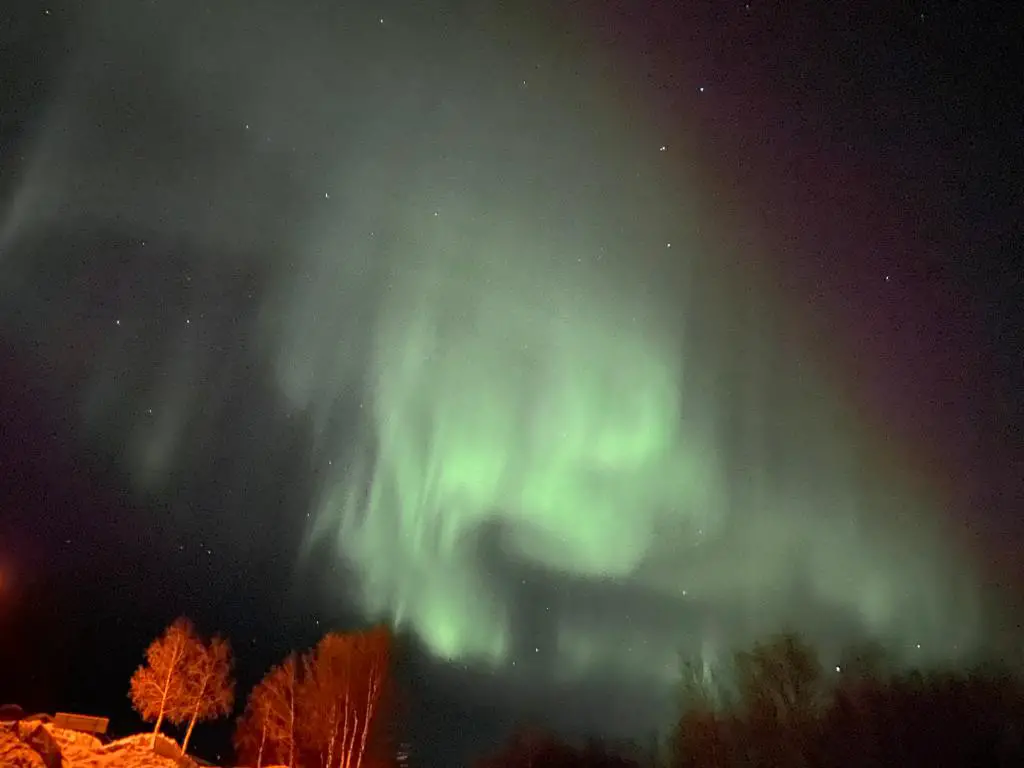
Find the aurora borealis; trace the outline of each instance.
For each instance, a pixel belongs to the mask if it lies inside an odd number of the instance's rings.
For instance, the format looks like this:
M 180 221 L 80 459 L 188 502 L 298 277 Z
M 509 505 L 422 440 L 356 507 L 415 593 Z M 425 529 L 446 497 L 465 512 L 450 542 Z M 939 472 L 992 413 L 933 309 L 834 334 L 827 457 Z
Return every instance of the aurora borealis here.
M 276 364 L 285 394 L 326 434 L 353 387 L 360 387 L 360 439 L 325 446 L 330 463 L 312 534 L 336 542 L 338 552 L 361 575 L 359 591 L 365 609 L 411 629 L 441 658 L 502 669 L 533 651 L 556 677 L 586 677 L 592 670 L 673 680 L 680 647 L 707 646 L 706 606 L 725 606 L 728 641 L 805 621 L 793 607 L 795 598 L 905 652 L 929 637 L 929 653 L 941 656 L 969 648 L 974 638 L 973 601 L 935 527 L 945 510 L 904 485 L 900 469 L 873 462 L 870 431 L 856 427 L 856 408 L 833 389 L 772 289 L 737 268 L 719 265 L 698 232 L 705 212 L 672 190 L 668 146 L 611 95 L 615 83 L 578 79 L 573 86 L 592 97 L 579 106 L 557 78 L 532 86 L 550 118 L 538 125 L 520 119 L 512 136 L 501 126 L 516 104 L 477 113 L 471 137 L 452 142 L 448 110 L 386 121 L 418 128 L 402 138 L 405 167 L 346 159 L 345 179 L 330 197 L 343 200 L 304 250 L 298 277 L 279 305 L 287 329 Z M 574 584 L 587 596 L 524 609 L 509 580 Z M 663 606 L 652 627 L 621 602 L 625 595 Z M 365 203 L 366 191 L 400 189 L 399 201 Z M 351 369 L 355 349 L 364 350 L 366 368 Z
M 336 537 L 339 550 L 362 574 L 365 607 L 413 628 L 439 657 L 504 666 L 522 643 L 501 564 L 513 564 L 520 577 L 609 584 L 663 601 L 678 612 L 679 628 L 634 626 L 632 642 L 621 638 L 624 605 L 611 610 L 601 600 L 544 609 L 542 636 L 555 644 L 554 674 L 584 675 L 595 666 L 671 679 L 692 604 L 730 605 L 750 623 L 738 632 L 768 631 L 796 592 L 880 639 L 916 645 L 921 636 L 944 638 L 941 654 L 972 642 L 971 604 L 926 527 L 928 505 L 877 466 L 864 465 L 850 415 L 826 383 L 778 341 L 741 297 L 729 304 L 744 320 L 713 317 L 707 284 L 692 292 L 694 303 L 673 312 L 661 285 L 631 286 L 608 251 L 599 258 L 523 204 L 509 200 L 494 221 L 483 211 L 444 213 L 413 225 L 409 256 L 396 247 L 397 270 L 386 286 L 371 336 L 366 433 L 354 464 L 339 458 L 318 510 L 316 534 Z M 297 299 L 303 323 L 287 341 L 280 369 L 302 405 L 329 418 L 339 385 L 333 366 L 317 367 L 337 341 L 317 331 L 334 310 L 334 290 L 317 290 L 327 303 L 310 308 L 306 292 Z M 704 338 L 691 344 L 673 329 L 690 321 L 704 325 Z M 600 232 L 601 221 L 572 218 L 566 228 Z M 913 518 L 914 534 L 904 529 L 903 513 Z M 677 279 L 701 279 L 683 269 Z M 871 476 L 883 487 L 862 487 Z
M 125 1 L 49 12 L 40 21 L 55 62 L 23 79 L 36 85 L 0 199 L 0 263 L 11 290 L 0 304 L 0 328 L 26 376 L 52 395 L 76 462 L 97 467 L 131 511 L 110 526 L 127 555 L 218 586 L 218 605 L 247 618 L 265 608 L 282 637 L 331 623 L 385 620 L 413 636 L 445 686 L 468 680 L 536 702 L 571 690 L 642 691 L 642 702 L 603 728 L 642 731 L 672 693 L 681 652 L 713 660 L 765 633 L 795 627 L 832 655 L 848 643 L 878 639 L 899 658 L 920 662 L 969 656 L 986 640 L 980 524 L 963 521 L 964 478 L 931 459 L 961 422 L 950 382 L 970 381 L 955 353 L 965 315 L 944 311 L 949 293 L 916 276 L 896 229 L 916 221 L 915 200 L 870 163 L 874 150 L 857 130 L 817 154 L 808 148 L 826 109 L 798 126 L 765 116 L 799 77 L 763 89 L 729 76 L 699 32 L 684 40 L 579 3 L 299 3 L 145 4 Z M 116 546 L 83 544 L 79 564 Z M 672 42 L 675 59 L 659 65 L 652 50 Z M 731 10 L 740 40 L 750 8 Z M 718 29 L 697 15 L 679 28 Z M 126 581 L 144 568 L 108 567 Z M 857 218 L 876 204 L 888 218 Z

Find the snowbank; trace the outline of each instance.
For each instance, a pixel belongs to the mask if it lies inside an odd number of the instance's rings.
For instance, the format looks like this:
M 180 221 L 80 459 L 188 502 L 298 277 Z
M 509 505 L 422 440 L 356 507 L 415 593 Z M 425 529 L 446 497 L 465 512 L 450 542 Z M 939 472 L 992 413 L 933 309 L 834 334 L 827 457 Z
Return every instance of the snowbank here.
M 51 724 L 28 721 L 0 724 L 0 765 L 4 768 L 65 768 L 195 768 L 195 763 L 179 755 L 180 748 L 174 740 L 162 735 L 158 737 L 156 749 L 151 748 L 151 733 L 137 734 L 104 745 L 92 735 L 55 727 Z

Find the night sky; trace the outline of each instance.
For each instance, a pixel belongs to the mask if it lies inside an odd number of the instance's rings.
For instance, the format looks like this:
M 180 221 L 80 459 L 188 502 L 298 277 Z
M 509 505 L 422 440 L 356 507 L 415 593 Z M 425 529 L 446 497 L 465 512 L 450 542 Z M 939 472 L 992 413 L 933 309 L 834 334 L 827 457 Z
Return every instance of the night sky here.
M 399 629 L 409 737 L 421 765 L 455 765 L 488 749 L 516 722 L 544 723 L 569 734 L 645 737 L 664 724 L 680 653 L 713 662 L 767 632 L 797 628 L 830 656 L 849 643 L 874 638 L 907 664 L 963 662 L 1017 648 L 1024 562 L 1024 165 L 1019 140 L 1024 119 L 1020 25 L 983 4 L 535 1 L 325 2 L 116 2 L 15 2 L 0 17 L 0 703 L 107 714 L 120 734 L 140 727 L 127 699 L 128 680 L 147 643 L 179 613 L 234 642 L 242 697 L 268 666 L 330 631 L 385 621 Z M 197 748 L 211 758 L 225 751 L 226 726 L 197 730 Z

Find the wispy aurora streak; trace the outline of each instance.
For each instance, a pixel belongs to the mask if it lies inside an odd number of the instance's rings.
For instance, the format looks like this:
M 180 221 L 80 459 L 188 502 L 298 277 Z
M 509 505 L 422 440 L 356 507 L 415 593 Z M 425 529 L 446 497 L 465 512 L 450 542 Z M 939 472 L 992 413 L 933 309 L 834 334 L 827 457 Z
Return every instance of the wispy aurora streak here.
M 518 241 L 481 243 L 424 269 L 409 269 L 394 285 L 382 309 L 372 368 L 372 419 L 377 441 L 365 496 L 350 475 L 341 476 L 321 512 L 329 522 L 339 521 L 339 542 L 367 575 L 366 596 L 370 606 L 418 627 L 437 654 L 457 658 L 467 655 L 498 661 L 506 654 L 512 630 L 505 607 L 480 575 L 473 548 L 477 530 L 489 520 L 504 523 L 503 545 L 510 555 L 572 576 L 625 580 L 640 569 L 664 526 L 696 538 L 715 523 L 720 470 L 706 440 L 694 430 L 684 436 L 679 398 L 681 362 L 659 330 L 646 324 L 643 309 L 606 288 L 603 296 L 587 286 L 589 275 L 571 254 L 537 258 L 544 245 L 519 234 Z
M 799 351 L 784 343 L 772 303 L 735 286 L 693 245 L 677 244 L 671 265 L 629 245 L 661 225 L 657 214 L 620 199 L 633 213 L 634 230 L 611 236 L 604 206 L 553 223 L 543 203 L 509 191 L 489 206 L 463 199 L 434 215 L 415 207 L 392 210 L 405 234 L 391 249 L 373 322 L 365 393 L 366 433 L 358 460 L 335 460 L 312 535 L 330 537 L 361 576 L 365 609 L 416 631 L 438 657 L 501 666 L 532 650 L 539 624 L 552 674 L 573 678 L 609 672 L 671 680 L 680 648 L 702 643 L 705 617 L 722 612 L 733 636 L 840 621 L 887 642 L 905 643 L 942 633 L 941 653 L 967 645 L 975 627 L 928 518 L 928 504 L 870 458 L 849 411 Z M 293 298 L 295 323 L 279 366 L 286 387 L 303 406 L 328 415 L 340 389 L 324 382 L 340 375 L 325 351 L 325 320 L 345 305 L 358 273 L 334 258 L 330 237 L 313 250 L 311 275 Z M 548 584 L 547 604 L 524 613 L 512 576 Z
M 936 655 L 969 645 L 977 629 L 973 588 L 954 546 L 937 531 L 943 505 L 903 476 L 904 455 L 844 398 L 818 359 L 796 342 L 781 299 L 745 268 L 766 254 L 736 253 L 715 241 L 722 224 L 693 205 L 707 190 L 676 177 L 702 164 L 673 142 L 634 91 L 627 68 L 609 66 L 609 54 L 541 36 L 542 20 L 508 25 L 506 9 L 489 8 L 456 31 L 432 4 L 401 4 L 383 25 L 357 4 L 286 15 L 278 3 L 224 4 L 196 13 L 129 3 L 98 6 L 32 150 L 24 179 L 0 218 L 0 247 L 20 290 L 4 317 L 27 327 L 55 359 L 66 354 L 53 313 L 77 330 L 82 317 L 96 317 L 95 348 L 83 347 L 82 419 L 145 486 L 167 493 L 200 471 L 227 473 L 200 466 L 210 444 L 228 443 L 239 465 L 262 465 L 285 448 L 251 441 L 236 395 L 253 370 L 272 369 L 271 391 L 313 424 L 318 491 L 309 538 L 332 543 L 355 572 L 365 611 L 410 628 L 441 658 L 499 668 L 534 657 L 549 677 L 672 680 L 679 651 L 744 641 L 787 624 L 840 642 L 860 633 Z M 154 286 L 111 259 L 85 274 L 117 275 L 109 324 L 79 288 L 37 273 L 33 237 L 66 226 L 75 264 L 101 250 L 81 234 L 93 230 L 148 243 L 140 260 L 161 259 Z M 247 510 L 230 510 L 241 539 L 253 523 Z M 176 131 L 179 115 L 198 115 L 196 136 Z M 241 273 L 266 290 L 239 291 Z M 274 421 L 254 406 L 248 422 Z M 137 40 L 161 30 L 143 52 Z M 207 318 L 184 324 L 193 309 Z

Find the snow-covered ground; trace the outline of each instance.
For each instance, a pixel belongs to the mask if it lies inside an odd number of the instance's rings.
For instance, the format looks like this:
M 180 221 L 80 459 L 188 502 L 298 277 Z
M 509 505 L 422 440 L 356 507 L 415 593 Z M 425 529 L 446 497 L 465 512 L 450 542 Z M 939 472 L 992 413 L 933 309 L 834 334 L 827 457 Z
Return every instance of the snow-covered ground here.
M 180 748 L 171 738 L 160 736 L 156 751 L 151 746 L 151 734 L 147 733 L 128 736 L 105 745 L 94 736 L 35 721 L 23 721 L 15 723 L 0 723 L 0 766 L 7 768 L 99 768 L 182 768 L 192 762 L 172 757 Z

